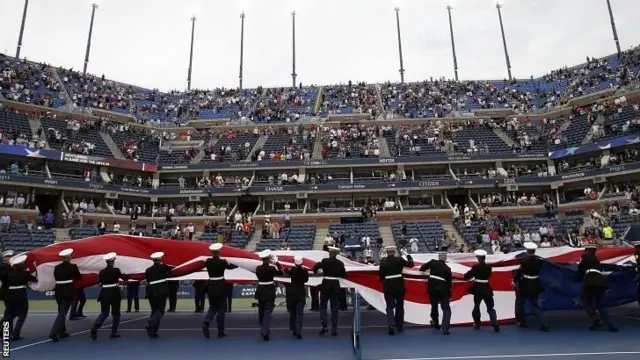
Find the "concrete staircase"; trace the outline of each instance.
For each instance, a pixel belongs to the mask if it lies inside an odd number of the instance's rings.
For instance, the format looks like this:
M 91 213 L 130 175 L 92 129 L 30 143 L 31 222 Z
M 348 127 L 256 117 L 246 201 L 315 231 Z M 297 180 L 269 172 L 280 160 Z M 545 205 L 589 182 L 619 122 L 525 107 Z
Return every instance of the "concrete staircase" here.
M 510 147 L 514 146 L 514 142 L 501 128 L 497 127 L 493 127 L 493 132 Z
M 380 157 L 383 158 L 390 158 L 392 157 L 385 137 L 379 137 L 378 140 L 378 144 L 380 151 Z
M 65 241 L 70 240 L 69 231 L 69 229 L 54 228 L 53 230 L 55 234 L 55 243 L 61 242 Z
M 313 246 L 313 250 L 322 250 L 324 243 L 325 237 L 327 236 L 328 232 L 328 227 L 318 227 L 316 231 L 316 234 Z
M 379 228 L 380 236 L 382 237 L 383 241 L 383 247 L 390 246 L 395 246 L 395 239 L 394 241 L 392 230 L 390 225 L 385 225 L 379 224 Z M 372 239 L 372 242 L 376 240 Z
M 191 159 L 190 163 L 193 164 L 199 164 L 203 159 L 205 155 L 205 153 L 204 151 L 200 151 L 193 159 Z
M 42 125 L 40 120 L 36 117 L 29 117 L 28 121 L 33 134 L 37 134 L 38 130 L 42 128 Z M 42 140 L 46 143 L 45 147 L 49 149 L 49 146 L 46 135 L 42 137 L 41 141 Z
M 465 243 L 464 238 L 463 240 L 461 236 L 453 225 L 449 224 L 443 224 L 443 227 L 447 234 L 451 239 L 455 240 L 457 246 L 459 246 Z
M 312 156 L 312 159 L 322 159 L 322 143 L 321 136 L 319 135 L 315 137 L 314 148 Z
M 263 147 L 266 142 L 268 138 L 268 136 L 263 135 L 258 139 L 245 160 L 250 161 L 253 154 L 259 149 L 263 148 Z
M 252 252 L 256 251 L 257 246 L 261 239 L 261 231 L 257 230 L 253 232 L 253 234 L 248 243 L 245 249 Z
M 99 132 L 100 135 L 103 140 L 109 149 L 116 159 L 124 160 L 125 159 L 121 151 L 113 140 L 108 134 L 103 132 Z

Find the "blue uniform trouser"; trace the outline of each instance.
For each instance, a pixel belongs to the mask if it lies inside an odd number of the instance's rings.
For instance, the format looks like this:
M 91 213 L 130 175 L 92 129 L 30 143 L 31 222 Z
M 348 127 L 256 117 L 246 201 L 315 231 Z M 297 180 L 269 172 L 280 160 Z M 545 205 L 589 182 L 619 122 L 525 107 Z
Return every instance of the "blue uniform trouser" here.
M 404 298 L 401 296 L 396 296 L 384 293 L 384 296 L 386 304 L 386 310 L 387 322 L 389 327 L 397 327 L 398 329 L 402 329 L 404 324 Z
M 299 300 L 288 300 L 289 308 L 289 322 L 290 330 L 294 331 L 296 334 L 300 334 L 302 329 L 303 322 L 304 308 L 306 303 L 304 299 Z
M 58 313 L 50 332 L 50 335 L 60 335 L 66 331 L 66 322 L 65 324 L 66 317 L 70 309 L 71 305 L 73 299 L 69 298 L 64 298 L 62 299 L 56 299 L 58 307 Z
M 583 296 L 583 306 L 588 313 L 599 313 L 601 322 L 605 325 L 610 328 L 616 328 L 616 327 L 611 318 L 609 311 L 604 306 L 603 302 L 605 293 L 605 289 L 599 289 L 595 290 L 590 290 L 584 291 Z
M 270 333 L 270 329 L 271 315 L 274 309 L 275 305 L 275 300 L 261 300 L 258 302 L 259 308 L 259 319 L 261 331 L 261 334 L 265 335 Z
M 540 322 L 540 324 L 545 325 L 547 324 L 545 319 L 541 308 L 539 304 L 539 296 L 533 297 L 522 297 L 520 302 L 522 309 L 521 311 L 524 315 L 524 308 L 528 302 L 530 304 L 531 310 L 536 320 Z
M 223 332 L 225 328 L 226 298 L 227 297 L 221 297 L 209 296 L 209 307 L 206 315 L 204 320 L 204 324 L 208 327 L 211 323 L 216 316 L 218 332 Z
M 166 305 L 167 301 L 167 295 L 163 295 L 161 296 L 157 296 L 149 297 L 149 301 L 151 308 L 151 314 L 148 321 L 148 324 L 155 333 L 159 329 L 160 322 L 165 312 Z
M 498 325 L 496 312 L 494 308 L 494 300 L 493 296 L 485 295 L 474 295 L 474 307 L 472 311 L 472 317 L 476 325 L 481 325 L 481 320 L 480 305 L 483 301 L 487 309 L 487 312 L 489 315 L 491 323 L 494 327 Z
M 112 334 L 116 334 L 119 326 L 121 314 L 120 309 L 120 300 L 111 302 L 103 300 L 101 302 L 101 311 L 99 315 L 96 319 L 93 326 L 97 329 L 100 329 L 104 322 L 108 317 L 110 312 L 113 318 L 113 323 L 111 329 Z
M 440 325 L 444 330 L 448 330 L 450 328 L 451 314 L 450 301 L 449 296 L 431 296 L 430 294 L 431 314 L 430 314 L 434 325 Z M 442 323 L 439 322 L 439 314 L 438 305 L 442 310 Z
M 11 336 L 19 337 L 28 313 L 28 300 L 25 299 L 24 301 L 13 302 L 9 301 L 5 301 L 5 314 L 1 321 L 8 321 L 10 324 L 10 330 Z M 18 318 L 14 327 L 13 322 L 15 318 Z
M 330 302 L 331 314 L 331 321 L 332 329 L 337 329 L 338 325 L 339 312 L 340 298 L 340 292 L 323 293 L 321 292 L 319 308 L 320 316 L 322 325 L 326 327 L 328 323 L 328 319 L 327 308 L 328 302 Z

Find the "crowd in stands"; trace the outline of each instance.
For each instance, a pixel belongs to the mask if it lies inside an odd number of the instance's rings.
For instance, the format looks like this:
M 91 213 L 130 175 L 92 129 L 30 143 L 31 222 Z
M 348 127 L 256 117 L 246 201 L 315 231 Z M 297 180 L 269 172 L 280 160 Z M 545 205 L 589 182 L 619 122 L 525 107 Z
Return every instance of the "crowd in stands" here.
M 323 159 L 336 158 L 369 157 L 380 157 L 380 152 L 378 136 L 379 130 L 377 126 L 363 124 L 361 125 L 344 125 L 337 127 L 321 126 L 319 133 L 323 144 L 322 153 Z
M 340 114 L 361 113 L 370 114 L 372 118 L 376 118 L 380 112 L 378 101 L 377 92 L 375 85 L 370 85 L 363 82 L 355 84 L 350 81 L 346 85 L 326 86 L 323 89 L 320 101 L 321 109 L 321 114 Z

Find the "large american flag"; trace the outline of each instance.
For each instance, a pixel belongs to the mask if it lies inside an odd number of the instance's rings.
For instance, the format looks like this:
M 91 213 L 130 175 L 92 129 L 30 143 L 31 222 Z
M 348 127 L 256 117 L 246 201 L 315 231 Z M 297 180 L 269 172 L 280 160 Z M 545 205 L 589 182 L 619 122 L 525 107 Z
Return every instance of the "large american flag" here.
M 145 269 L 152 265 L 151 254 L 160 251 L 165 253 L 164 262 L 175 267 L 172 276 L 178 279 L 208 279 L 207 273 L 203 271 L 204 261 L 210 256 L 209 243 L 194 241 L 190 242 L 121 235 L 103 235 L 80 240 L 62 242 L 28 252 L 27 270 L 37 273 L 38 283 L 29 285 L 35 291 L 51 291 L 54 287 L 53 269 L 60 261 L 59 252 L 66 248 L 74 249 L 72 262 L 77 264 L 84 277 L 75 283 L 76 287 L 86 287 L 97 283 L 97 273 L 106 266 L 102 256 L 110 252 L 117 252 L 116 266 L 136 279 L 143 280 Z M 513 272 L 518 266 L 522 251 L 508 254 L 489 255 L 486 260 L 495 268 L 490 281 L 495 293 L 495 302 L 499 320 L 510 320 L 514 318 L 515 291 L 512 284 Z M 436 254 L 414 254 L 415 268 L 404 270 L 407 291 L 405 301 L 406 321 L 417 324 L 429 324 L 430 307 L 427 292 L 427 275 L 418 271 L 420 265 L 436 257 Z M 472 322 L 471 313 L 474 298 L 466 292 L 471 283 L 463 280 L 463 275 L 476 261 L 473 254 L 449 254 L 449 263 L 455 280 L 451 305 L 453 314 L 452 324 L 464 324 Z M 347 279 L 341 280 L 343 287 L 355 288 L 367 302 L 380 311 L 384 311 L 385 307 L 382 285 L 378 277 L 378 267 L 359 263 L 340 257 L 345 264 L 348 274 Z M 579 262 L 583 250 L 569 247 L 538 249 L 537 254 L 547 260 L 550 265 L 550 275 L 542 275 L 541 279 L 549 281 L 547 287 L 562 291 L 571 287 L 565 283 L 571 281 L 568 270 L 563 268 Z M 224 246 L 220 255 L 240 268 L 226 271 L 225 278 L 229 281 L 239 283 L 251 283 L 257 281 L 254 272 L 261 261 L 254 252 Z M 303 256 L 303 267 L 309 270 L 319 261 L 328 255 L 323 251 L 273 251 L 284 268 L 293 266 L 293 256 Z M 620 266 L 634 261 L 632 248 L 604 248 L 597 251 L 598 256 L 603 263 L 613 265 L 616 271 L 625 271 L 624 267 Z M 560 295 L 568 298 L 562 301 L 555 299 L 555 305 L 542 306 L 551 309 L 570 307 L 564 303 L 579 306 L 574 290 Z M 630 293 L 612 295 L 614 304 L 631 302 Z M 616 281 L 624 285 L 628 282 L 629 288 L 633 287 L 633 280 L 624 277 Z M 309 285 L 319 284 L 321 277 L 311 277 Z M 288 282 L 287 278 L 277 278 L 282 282 Z

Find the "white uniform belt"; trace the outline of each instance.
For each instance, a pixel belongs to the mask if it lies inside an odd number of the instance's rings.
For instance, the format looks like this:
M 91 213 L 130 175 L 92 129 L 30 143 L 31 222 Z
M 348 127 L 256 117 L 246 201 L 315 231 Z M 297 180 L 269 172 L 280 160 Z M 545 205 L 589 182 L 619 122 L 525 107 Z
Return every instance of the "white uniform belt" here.
M 22 285 L 20 286 L 9 286 L 8 289 L 11 290 L 25 289 L 26 287 L 26 285 Z
M 488 283 L 489 281 L 490 280 L 478 279 L 473 280 L 478 283 Z
M 532 279 L 530 280 L 538 279 L 538 276 L 524 275 L 522 276 L 526 279 Z
M 224 276 L 219 276 L 221 277 L 210 277 L 209 280 L 211 281 L 215 281 L 224 280 Z
M 389 279 L 402 278 L 402 274 L 394 274 L 396 275 L 391 275 L 385 276 L 385 279 Z
M 56 281 L 56 284 L 61 285 L 65 284 L 69 284 L 73 283 L 73 280 L 64 280 L 60 281 Z
M 599 270 L 595 269 L 589 269 L 585 271 L 587 272 L 585 273 L 597 273 L 601 274 L 603 273 Z
M 324 276 L 323 278 L 326 280 L 339 280 L 339 278 L 338 277 L 334 277 Z
M 157 280 L 149 282 L 148 284 L 150 285 L 154 285 L 166 282 L 168 280 L 164 279 L 160 279 L 162 280 Z
M 446 281 L 445 278 L 434 275 L 429 275 L 429 279 L 433 279 L 442 281 Z
M 274 283 L 273 281 L 270 281 L 266 282 L 258 282 L 258 285 L 268 286 L 269 285 L 273 285 Z
M 102 288 L 110 288 L 117 287 L 118 285 L 117 283 L 113 283 L 111 284 L 102 284 Z

